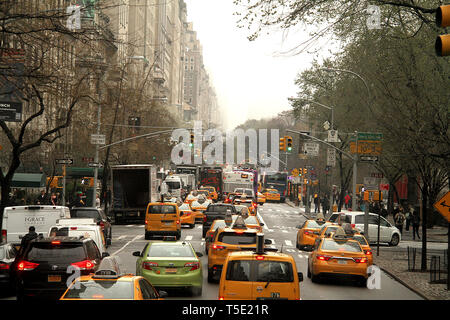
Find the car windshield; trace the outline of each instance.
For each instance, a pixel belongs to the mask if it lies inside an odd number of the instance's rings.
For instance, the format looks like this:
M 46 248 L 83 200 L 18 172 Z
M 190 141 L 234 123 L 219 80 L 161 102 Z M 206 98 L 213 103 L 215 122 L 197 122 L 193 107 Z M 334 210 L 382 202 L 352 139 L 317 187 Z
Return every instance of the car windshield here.
M 326 239 L 323 243 L 321 248 L 322 250 L 333 251 L 357 252 L 361 252 L 361 248 L 359 244 L 357 242 L 351 241 L 336 241 L 332 239 Z
M 65 295 L 64 298 L 77 299 L 100 299 L 98 300 L 107 299 L 133 299 L 134 297 L 133 282 L 129 281 L 96 280 L 90 280 L 86 281 L 76 281 L 70 288 Z
M 153 214 L 164 214 L 168 213 L 175 214 L 176 212 L 176 206 L 172 205 L 153 205 L 149 207 L 148 213 Z
M 293 273 L 292 264 L 288 262 L 276 261 L 257 261 L 257 270 L 256 281 L 265 282 L 269 281 L 272 282 L 293 282 L 294 280 Z
M 184 244 L 180 244 L 162 245 L 154 244 L 152 245 L 151 245 L 147 255 L 149 257 L 170 257 L 168 258 L 175 257 L 194 257 L 194 254 L 191 248 L 188 244 L 182 245 Z
M 256 244 L 256 234 L 254 233 L 240 233 L 242 234 L 231 232 L 223 232 L 218 236 L 218 241 L 221 242 L 228 244 L 245 244 L 243 245 L 250 244 Z
M 32 244 L 32 245 L 30 250 L 27 255 L 26 260 L 32 262 L 38 262 L 61 263 L 67 263 L 81 261 L 85 260 L 86 256 L 83 245 L 82 243 L 66 243 L 62 242 L 56 245 L 46 242 L 42 243 L 36 242 Z
M 276 190 L 269 190 L 268 192 L 272 194 L 276 194 L 279 192 Z
M 101 217 L 100 213 L 96 210 L 72 210 L 70 214 L 71 216 L 71 218 L 93 218 L 100 221 Z
M 181 187 L 181 186 L 180 182 L 174 181 L 165 181 L 165 182 L 167 185 L 169 189 L 180 189 Z

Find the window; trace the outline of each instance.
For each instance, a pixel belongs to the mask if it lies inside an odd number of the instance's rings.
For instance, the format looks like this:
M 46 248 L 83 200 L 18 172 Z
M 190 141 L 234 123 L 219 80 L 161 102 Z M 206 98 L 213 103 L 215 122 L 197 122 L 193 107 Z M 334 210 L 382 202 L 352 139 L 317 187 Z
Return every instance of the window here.
M 158 298 L 158 294 L 157 294 L 155 289 L 144 279 L 140 279 L 139 282 L 140 289 L 143 297 L 143 299 L 156 299 Z
M 357 252 L 361 252 L 361 248 L 359 244 L 357 242 L 353 241 L 337 241 L 326 239 L 325 240 L 322 245 L 321 249 L 323 250 L 336 251 Z
M 368 223 L 374 225 L 378 225 L 378 221 L 377 216 L 369 215 L 368 219 Z
M 101 216 L 99 212 L 96 210 L 72 210 L 71 213 L 71 218 L 92 218 L 96 220 L 97 221 L 101 220 Z
M 95 260 L 100 258 L 100 254 L 98 249 L 94 241 L 87 241 L 86 244 L 87 253 L 90 260 Z
M 153 214 L 165 214 L 169 213 L 174 214 L 176 213 L 176 206 L 168 205 L 153 205 L 149 207 L 148 213 Z
M 162 245 L 152 244 L 148 252 L 148 257 L 194 257 L 194 253 L 189 245 Z
M 97 281 L 93 280 L 86 281 L 79 281 L 69 288 L 64 298 L 81 299 L 134 299 L 134 289 L 131 281 L 115 281 L 101 280 Z
M 355 216 L 355 224 L 364 224 L 364 215 L 357 215 L 359 216 Z
M 221 242 L 229 244 L 237 244 L 235 245 L 242 244 L 240 245 L 256 244 L 256 234 L 254 233 L 244 233 L 240 234 L 232 232 L 223 232 L 218 236 L 218 241 Z
M 293 275 L 293 271 L 291 263 L 287 262 L 275 261 L 258 261 L 256 271 L 257 269 L 256 281 L 264 282 L 268 281 L 275 282 L 293 282 L 294 278 Z
M 82 261 L 86 259 L 86 254 L 82 243 L 66 243 L 59 245 L 53 245 L 50 243 L 34 243 L 27 255 L 25 259 L 31 262 L 38 262 L 61 263 L 66 263 L 69 261 L 77 262 L 78 261 Z
M 227 269 L 226 279 L 228 280 L 235 281 L 249 281 L 250 277 L 251 261 L 243 260 L 236 260 L 230 262 Z
M 391 227 L 391 225 L 387 220 L 382 217 L 380 217 L 380 226 L 385 227 Z

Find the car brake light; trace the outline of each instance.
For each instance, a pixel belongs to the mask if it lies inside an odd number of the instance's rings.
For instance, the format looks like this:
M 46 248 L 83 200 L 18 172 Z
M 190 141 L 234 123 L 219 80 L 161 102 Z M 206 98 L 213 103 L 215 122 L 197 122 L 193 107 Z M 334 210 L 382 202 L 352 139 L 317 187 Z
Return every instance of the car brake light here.
M 92 295 L 92 298 L 95 299 L 103 299 L 104 297 L 104 295 L 99 294 L 96 294 Z
M 370 250 L 364 250 L 365 254 L 368 255 L 372 255 L 372 251 Z
M 331 258 L 330 256 L 322 255 L 317 255 L 317 259 L 323 261 L 327 261 Z
M 176 220 L 176 224 L 180 224 L 180 220 Z
M 354 228 L 355 228 L 355 224 L 351 224 L 351 227 Z
M 54 245 L 60 245 L 61 243 L 61 241 L 57 240 L 59 241 L 51 241 L 51 244 Z
M 224 300 L 224 297 L 219 297 L 219 300 Z
M 70 230 L 77 230 L 77 227 L 70 227 Z
M 207 217 L 205 215 L 203 218 L 204 223 L 205 222 L 207 222 Z
M 245 232 L 243 231 L 238 230 L 234 232 L 237 234 L 242 234 Z
M 20 271 L 27 271 L 34 270 L 39 264 L 26 261 L 21 261 L 17 266 L 17 270 Z
M 0 270 L 9 270 L 9 268 L 10 268 L 8 264 L 4 263 L 0 263 Z
M 193 271 L 199 269 L 200 267 L 199 262 L 190 262 L 188 263 L 187 263 L 183 266 L 186 267 L 190 267 L 192 268 L 188 271 Z
M 2 241 L 0 242 L 6 243 L 7 241 L 7 230 L 3 230 L 5 229 L 1 230 L 1 239 Z
M 256 260 L 264 260 L 264 256 L 256 256 Z
M 158 267 L 158 263 L 154 262 L 149 262 L 145 261 L 142 263 L 142 267 L 147 270 L 152 270 L 152 267 Z
M 367 258 L 365 257 L 362 257 L 358 258 L 353 258 L 353 260 L 357 263 L 365 263 L 367 262 Z
M 313 234 L 313 232 L 309 230 L 304 230 L 304 234 L 310 235 L 308 234 Z
M 147 219 L 146 221 L 145 219 L 145 225 L 149 224 L 148 223 Z
M 88 260 L 84 260 L 79 262 L 73 263 L 70 265 L 77 267 L 81 270 L 89 270 L 94 268 L 95 263 L 92 261 Z
M 218 250 L 222 250 L 226 248 L 225 246 L 218 245 L 214 244 L 212 247 L 213 249 Z

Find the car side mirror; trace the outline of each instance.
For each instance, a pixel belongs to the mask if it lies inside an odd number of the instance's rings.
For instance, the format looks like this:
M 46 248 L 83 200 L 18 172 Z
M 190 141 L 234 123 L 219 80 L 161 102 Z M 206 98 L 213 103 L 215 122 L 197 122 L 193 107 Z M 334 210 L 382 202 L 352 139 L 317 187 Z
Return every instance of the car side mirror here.
M 132 255 L 137 257 L 141 257 L 141 252 L 140 251 L 136 251 L 132 253 Z
M 264 223 L 260 223 L 260 226 L 264 226 Z
M 302 282 L 303 280 L 303 276 L 302 272 L 298 272 L 298 276 L 299 282 Z
M 159 291 L 158 291 L 160 299 L 161 298 L 166 298 L 168 295 L 166 291 L 161 291 L 163 290 Z
M 271 245 L 272 244 L 272 240 L 268 239 L 265 239 L 264 242 L 264 244 Z
M 106 257 L 109 257 L 111 255 L 107 252 L 103 252 L 102 255 L 102 259 Z
M 195 252 L 198 257 L 202 257 L 204 255 L 200 252 Z

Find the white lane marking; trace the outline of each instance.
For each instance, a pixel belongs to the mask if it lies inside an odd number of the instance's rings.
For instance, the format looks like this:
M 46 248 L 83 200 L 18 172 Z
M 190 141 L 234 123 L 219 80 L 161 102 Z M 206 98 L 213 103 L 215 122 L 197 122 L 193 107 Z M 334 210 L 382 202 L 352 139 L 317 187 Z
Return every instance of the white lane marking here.
M 264 224 L 264 227 L 263 228 L 267 230 L 269 230 L 269 227 L 268 229 L 267 225 L 262 218 L 262 217 L 259 213 L 258 211 L 257 216 L 259 221 Z
M 202 229 L 202 226 L 200 225 L 201 226 L 197 226 L 197 229 Z
M 127 237 L 126 235 L 123 235 L 119 237 L 118 236 L 117 240 L 120 240 Z
M 125 226 L 128 227 L 131 228 L 129 227 L 134 227 L 134 225 L 129 225 Z
M 268 209 L 268 211 L 273 211 L 273 209 Z
M 285 244 L 288 246 L 292 246 L 292 242 L 289 240 L 285 240 Z
M 191 235 L 187 235 L 189 236 L 186 236 L 185 240 L 188 241 L 192 240 L 193 236 Z
M 137 227 L 143 228 L 146 226 L 144 225 L 140 225 Z
M 290 252 L 295 252 L 295 250 L 293 249 L 288 249 L 285 251 Z
M 135 241 L 139 239 L 144 237 L 144 235 L 137 235 L 137 236 L 132 239 L 132 240 L 127 242 L 124 246 L 112 254 L 112 256 L 116 255 L 117 254 L 127 247 L 130 243 Z
M 282 230 L 283 233 L 288 233 L 288 231 L 286 230 Z

